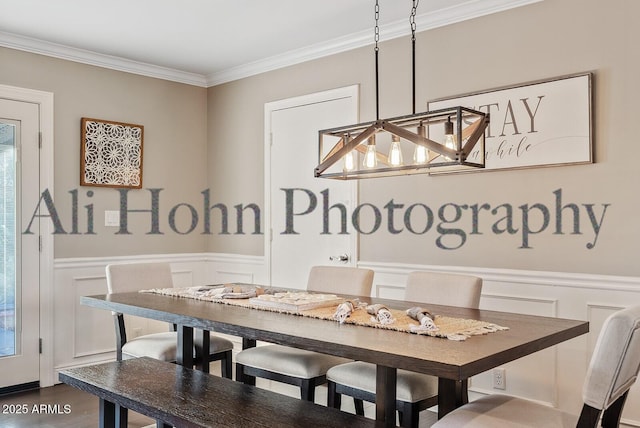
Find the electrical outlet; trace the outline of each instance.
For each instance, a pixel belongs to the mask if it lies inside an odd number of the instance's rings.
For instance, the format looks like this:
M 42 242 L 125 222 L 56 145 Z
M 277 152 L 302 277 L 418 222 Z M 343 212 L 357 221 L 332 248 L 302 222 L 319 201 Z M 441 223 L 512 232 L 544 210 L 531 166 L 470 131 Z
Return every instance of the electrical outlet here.
M 495 389 L 499 389 L 503 390 L 506 389 L 506 370 L 503 368 L 495 368 L 492 373 L 493 377 L 493 388 Z

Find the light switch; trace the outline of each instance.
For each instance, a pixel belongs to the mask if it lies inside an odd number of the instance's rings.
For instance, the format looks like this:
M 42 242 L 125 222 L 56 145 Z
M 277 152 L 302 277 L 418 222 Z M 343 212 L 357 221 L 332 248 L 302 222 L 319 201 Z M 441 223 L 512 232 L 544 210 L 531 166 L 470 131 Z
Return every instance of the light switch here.
M 120 213 L 121 212 L 117 211 L 106 210 L 105 213 L 105 226 L 108 227 L 119 227 L 120 225 Z

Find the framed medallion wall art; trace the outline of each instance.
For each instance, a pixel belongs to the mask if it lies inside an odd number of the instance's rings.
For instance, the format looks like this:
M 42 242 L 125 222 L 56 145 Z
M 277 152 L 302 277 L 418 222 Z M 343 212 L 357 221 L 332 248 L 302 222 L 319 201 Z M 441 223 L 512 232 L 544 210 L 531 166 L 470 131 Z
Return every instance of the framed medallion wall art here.
M 80 184 L 84 186 L 96 186 L 126 188 L 142 188 L 142 176 L 143 142 L 144 126 L 89 118 L 81 118 L 81 157 Z

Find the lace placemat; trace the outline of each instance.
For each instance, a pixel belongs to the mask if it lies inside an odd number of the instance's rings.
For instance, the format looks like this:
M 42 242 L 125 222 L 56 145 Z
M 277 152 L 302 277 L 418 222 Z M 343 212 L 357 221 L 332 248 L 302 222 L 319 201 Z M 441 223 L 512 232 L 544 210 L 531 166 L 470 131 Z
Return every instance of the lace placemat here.
M 344 321 L 345 324 L 352 324 L 416 334 L 447 338 L 451 340 L 465 340 L 471 336 L 486 334 L 508 329 L 509 328 L 491 323 L 475 320 L 450 317 L 434 314 L 433 319 L 436 328 L 431 330 L 422 330 L 416 329 L 418 322 L 407 315 L 406 311 L 387 307 L 394 322 L 386 323 L 379 322 L 365 310 L 365 306 L 362 302 L 360 305 L 354 305 L 354 309 Z M 259 287 L 242 284 L 225 284 L 221 286 L 212 286 L 177 288 L 169 288 L 142 290 L 143 293 L 151 293 L 184 298 L 188 298 L 248 308 L 316 318 L 336 322 L 334 317 L 338 304 L 305 310 L 298 310 L 284 309 L 273 306 L 256 305 L 250 300 L 265 292 L 274 293 L 280 290 L 263 289 Z

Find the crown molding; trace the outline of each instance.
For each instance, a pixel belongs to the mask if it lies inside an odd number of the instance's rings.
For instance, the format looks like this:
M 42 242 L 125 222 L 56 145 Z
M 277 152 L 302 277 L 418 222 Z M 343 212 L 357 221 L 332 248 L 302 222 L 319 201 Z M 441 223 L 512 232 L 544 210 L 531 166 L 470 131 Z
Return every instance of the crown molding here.
M 371 30 L 366 30 L 317 44 L 298 49 L 250 63 L 209 74 L 206 80 L 208 86 L 214 86 L 304 62 L 362 47 L 372 44 L 372 34 Z M 437 12 L 421 14 L 416 16 L 416 24 L 420 32 L 441 27 L 519 7 L 544 1 L 542 0 L 471 0 L 462 4 L 439 10 Z M 411 30 L 404 19 L 380 26 L 380 39 L 384 41 L 409 35 Z
M 372 43 L 371 31 L 367 30 L 291 51 L 285 53 L 206 75 L 202 75 L 130 60 L 124 58 L 102 54 L 0 31 L 0 46 L 120 71 L 202 87 L 210 87 L 319 58 L 366 46 Z M 470 0 L 463 4 L 439 10 L 434 13 L 416 15 L 416 24 L 420 31 L 424 31 L 519 7 L 544 1 L 542 0 Z M 406 20 L 400 20 L 380 27 L 380 36 L 382 40 L 389 40 L 411 34 Z
M 202 87 L 207 87 L 205 76 L 127 59 L 93 52 L 14 34 L 0 31 L 0 46 L 61 59 L 110 69 L 171 81 Z

